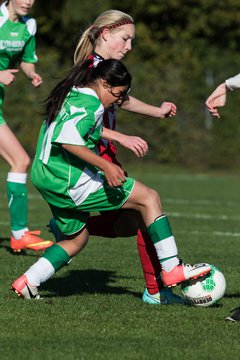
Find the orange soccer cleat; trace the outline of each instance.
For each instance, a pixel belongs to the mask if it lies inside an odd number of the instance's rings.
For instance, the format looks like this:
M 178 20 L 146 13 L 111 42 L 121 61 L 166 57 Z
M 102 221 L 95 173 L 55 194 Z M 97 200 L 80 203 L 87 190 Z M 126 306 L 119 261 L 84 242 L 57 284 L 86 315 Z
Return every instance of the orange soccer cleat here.
M 41 234 L 40 230 L 35 230 L 37 231 L 31 231 L 25 232 L 21 239 L 17 240 L 13 237 L 11 237 L 10 241 L 10 245 L 11 249 L 15 252 L 21 252 L 21 250 L 26 249 L 30 249 L 36 251 L 44 250 L 49 247 L 53 245 L 53 242 L 49 240 L 44 240 L 38 236 Z
M 209 264 L 202 263 L 200 264 L 196 264 L 192 266 L 189 264 L 180 264 L 177 266 L 172 270 L 170 272 L 162 271 L 162 279 L 165 286 L 170 287 L 175 286 L 180 283 L 191 279 L 196 279 L 210 272 L 212 268 Z
M 24 299 L 33 299 L 31 298 L 39 299 L 40 297 L 39 293 L 38 292 L 38 288 L 29 284 L 26 276 L 24 275 L 21 276 L 21 277 L 14 281 L 11 287 L 12 290 L 20 297 Z

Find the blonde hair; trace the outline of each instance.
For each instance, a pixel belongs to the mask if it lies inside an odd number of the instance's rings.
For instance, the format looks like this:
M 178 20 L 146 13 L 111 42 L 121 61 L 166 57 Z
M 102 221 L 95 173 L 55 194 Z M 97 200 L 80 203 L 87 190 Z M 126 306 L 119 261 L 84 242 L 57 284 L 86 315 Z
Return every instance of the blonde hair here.
M 123 12 L 116 10 L 108 10 L 99 15 L 94 22 L 88 29 L 84 31 L 80 38 L 74 53 L 74 62 L 75 64 L 83 60 L 87 59 L 94 49 L 96 45 L 96 42 L 99 36 L 104 29 L 107 28 L 110 30 L 113 30 L 119 26 L 127 24 L 134 24 L 133 18 L 129 15 Z

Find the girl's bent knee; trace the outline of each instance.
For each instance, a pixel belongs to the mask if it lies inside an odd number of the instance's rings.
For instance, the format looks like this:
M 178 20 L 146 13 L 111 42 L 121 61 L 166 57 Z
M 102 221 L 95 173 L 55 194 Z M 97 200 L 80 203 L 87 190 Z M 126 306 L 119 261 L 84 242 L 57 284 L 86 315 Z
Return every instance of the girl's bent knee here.
M 15 172 L 23 173 L 27 172 L 27 171 L 31 164 L 31 160 L 29 156 L 27 154 L 24 156 L 20 157 L 13 162 L 12 167 L 12 171 Z
M 154 201 L 160 201 L 160 198 L 158 192 L 156 190 L 149 188 L 149 195 L 148 193 L 149 198 L 150 198 Z

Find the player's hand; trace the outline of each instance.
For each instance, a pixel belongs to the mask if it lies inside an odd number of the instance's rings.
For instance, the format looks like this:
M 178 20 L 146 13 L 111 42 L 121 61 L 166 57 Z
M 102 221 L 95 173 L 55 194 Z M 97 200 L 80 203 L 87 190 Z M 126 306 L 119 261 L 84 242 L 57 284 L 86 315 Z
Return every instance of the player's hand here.
M 220 85 L 219 85 L 207 99 L 205 103 L 206 106 L 208 110 L 212 115 L 213 116 L 220 118 L 220 115 L 218 111 L 218 107 L 222 107 L 224 106 L 226 102 L 227 90 L 225 83 L 224 83 Z
M 14 74 L 20 71 L 17 69 L 8 69 L 6 70 L 0 71 L 0 83 L 7 86 L 14 82 L 16 79 Z
M 176 115 L 177 108 L 176 105 L 170 102 L 163 102 L 161 106 L 160 107 L 161 112 L 164 117 L 171 117 Z
M 105 176 L 108 184 L 111 187 L 115 187 L 122 186 L 122 184 L 126 181 L 124 172 L 122 168 L 114 164 L 107 161 L 106 162 L 102 170 L 103 170 Z
M 121 145 L 133 151 L 137 157 L 141 157 L 145 156 L 148 150 L 148 145 L 146 141 L 141 138 L 136 136 L 132 136 L 124 135 L 122 134 L 118 141 L 120 145 Z
M 36 73 L 33 73 L 31 76 L 32 81 L 32 85 L 35 87 L 39 87 L 43 82 L 43 81 L 40 75 Z

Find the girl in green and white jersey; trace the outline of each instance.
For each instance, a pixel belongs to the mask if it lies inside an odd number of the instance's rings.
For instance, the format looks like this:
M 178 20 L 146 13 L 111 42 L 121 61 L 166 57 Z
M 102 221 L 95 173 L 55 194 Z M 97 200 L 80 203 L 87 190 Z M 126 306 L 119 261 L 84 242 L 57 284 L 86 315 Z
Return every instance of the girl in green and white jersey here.
M 16 79 L 16 75 L 19 70 L 10 68 L 12 62 L 19 61 L 21 69 L 25 74 L 31 80 L 34 87 L 40 86 L 42 82 L 42 78 L 35 70 L 35 65 L 37 58 L 35 51 L 35 45 L 36 21 L 32 18 L 27 17 L 28 12 L 34 4 L 34 0 L 10 0 L 3 3 L 0 7 L 0 154 L 5 161 L 9 164 L 10 168 L 7 178 L 7 192 L 10 210 L 11 230 L 11 246 L 12 250 L 18 252 L 25 248 L 29 248 L 33 250 L 42 250 L 53 244 L 49 241 L 44 241 L 39 237 L 40 231 L 30 232 L 27 226 L 27 207 L 28 205 L 26 183 L 27 179 L 27 170 L 30 164 L 30 158 L 21 145 L 16 137 L 6 123 L 2 111 L 2 105 L 4 98 L 4 87 L 12 84 Z
M 110 130 L 103 127 L 103 117 L 104 109 L 122 101 L 126 96 L 130 88 L 131 77 L 124 65 L 119 60 L 109 59 L 100 62 L 96 67 L 92 67 L 92 60 L 87 60 L 73 67 L 67 77 L 57 85 L 48 98 L 46 109 L 46 118 L 41 128 L 36 154 L 32 169 L 32 181 L 49 205 L 60 230 L 65 236 L 63 240 L 47 249 L 43 256 L 12 284 L 13 290 L 25 298 L 38 297 L 38 286 L 49 278 L 62 267 L 86 245 L 89 236 L 87 220 L 91 212 L 124 209 L 133 209 L 139 211 L 156 250 L 158 258 L 161 263 L 163 283 L 168 287 L 191 278 L 195 278 L 209 272 L 212 268 L 207 264 L 199 264 L 195 266 L 181 264 L 177 255 L 177 247 L 167 217 L 163 213 L 159 196 L 155 191 L 132 178 L 126 177 L 123 168 L 99 156 L 96 152 L 95 148 L 100 139 L 110 135 Z

